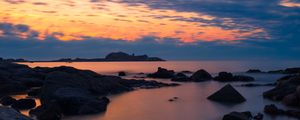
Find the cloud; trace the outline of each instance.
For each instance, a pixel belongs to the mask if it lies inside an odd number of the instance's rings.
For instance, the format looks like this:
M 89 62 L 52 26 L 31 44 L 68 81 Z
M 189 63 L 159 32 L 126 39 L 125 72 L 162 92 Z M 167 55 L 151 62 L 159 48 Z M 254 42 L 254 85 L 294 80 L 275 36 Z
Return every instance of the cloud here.
M 16 4 L 25 3 L 27 1 L 23 0 L 4 0 L 4 1 L 9 3 L 12 4 Z

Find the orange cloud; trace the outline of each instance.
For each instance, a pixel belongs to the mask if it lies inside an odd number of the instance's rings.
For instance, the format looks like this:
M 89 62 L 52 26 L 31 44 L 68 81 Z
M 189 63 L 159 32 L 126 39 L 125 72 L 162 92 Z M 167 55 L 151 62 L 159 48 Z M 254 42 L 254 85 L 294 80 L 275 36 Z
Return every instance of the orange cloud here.
M 222 19 L 224 25 L 232 25 L 232 20 L 228 18 L 219 18 L 209 15 L 200 13 L 188 12 L 179 12 L 172 10 L 152 9 L 147 6 L 142 4 L 135 6 L 130 6 L 126 4 L 117 2 L 105 1 L 91 3 L 87 1 L 55 0 L 44 0 L 42 5 L 35 5 L 39 1 L 33 0 L 28 0 L 19 4 L 11 4 L 8 2 L 0 1 L 0 21 L 15 24 L 25 24 L 29 26 L 34 30 L 39 32 L 39 38 L 43 39 L 48 35 L 53 35 L 53 33 L 61 33 L 63 34 L 53 36 L 61 40 L 83 40 L 82 36 L 86 36 L 96 38 L 108 38 L 117 40 L 119 39 L 123 40 L 134 41 L 146 36 L 154 36 L 160 38 L 175 38 L 180 40 L 183 42 L 194 42 L 198 40 L 207 41 L 225 40 L 226 41 L 242 40 L 249 36 L 266 32 L 262 29 L 250 29 L 246 31 L 238 29 L 225 29 L 219 26 L 207 23 L 216 19 Z M 191 19 L 198 19 L 209 22 L 193 21 L 188 21 Z

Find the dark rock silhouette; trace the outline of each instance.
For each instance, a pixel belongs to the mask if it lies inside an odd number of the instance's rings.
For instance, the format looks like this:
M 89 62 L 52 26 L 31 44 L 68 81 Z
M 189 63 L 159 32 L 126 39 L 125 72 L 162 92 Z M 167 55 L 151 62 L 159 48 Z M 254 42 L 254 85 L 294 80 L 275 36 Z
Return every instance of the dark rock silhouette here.
M 218 101 L 216 102 L 232 103 L 240 103 L 246 101 L 246 99 L 236 90 L 229 84 L 226 85 L 222 88 L 213 94 L 208 97 L 209 100 Z
M 264 108 L 264 112 L 268 114 L 275 115 L 280 115 L 284 114 L 284 110 L 279 109 L 273 104 L 269 105 L 266 105 Z
M 253 87 L 266 86 L 276 86 L 276 83 L 271 83 L 261 84 L 253 83 L 249 83 L 247 84 L 242 84 L 239 86 L 246 87 Z
M 5 96 L 1 98 L 0 103 L 5 106 L 7 106 L 11 105 L 15 102 L 17 101 L 17 100 L 9 96 Z
M 296 67 L 294 68 L 289 68 L 282 70 L 278 70 L 268 71 L 268 73 L 273 73 L 286 74 L 296 74 L 300 73 L 300 67 Z
M 119 71 L 121 72 L 118 72 L 118 76 L 126 76 L 126 72 L 123 71 Z
M 18 110 L 25 110 L 33 108 L 36 106 L 36 103 L 34 99 L 21 99 L 19 100 L 18 100 L 12 104 L 12 108 L 14 108 Z
M 200 82 L 210 80 L 212 79 L 212 76 L 206 71 L 202 69 L 197 71 L 191 76 L 192 81 L 196 82 Z
M 254 78 L 249 76 L 241 75 L 234 75 L 231 73 L 225 72 L 221 72 L 218 74 L 219 75 L 215 77 L 214 80 L 222 82 L 232 82 L 236 81 L 245 82 L 254 81 Z
M 300 96 L 300 90 L 298 90 L 296 89 L 298 88 L 300 89 L 300 75 L 291 75 L 287 76 L 286 76 L 278 80 L 277 79 L 277 83 L 276 87 L 263 93 L 263 96 L 272 100 L 276 100 L 280 101 L 284 100 L 284 102 L 288 105 L 293 105 L 293 101 L 297 101 Z M 297 107 L 300 107 L 298 103 Z M 298 97 L 295 97 L 296 96 Z
M 32 119 L 23 115 L 17 111 L 11 108 L 0 106 L 0 120 L 32 120 Z
M 252 119 L 252 116 L 251 112 L 247 111 L 245 112 L 232 112 L 228 114 L 224 115 L 222 120 L 248 120 Z
M 115 76 L 111 76 L 101 75 L 89 70 L 79 70 L 75 68 L 63 66 L 50 68 L 42 67 L 31 68 L 27 66 L 8 62 L 0 62 L 0 91 L 0 96 L 12 95 L 21 93 L 22 94 L 26 93 L 31 96 L 40 98 L 41 106 L 31 111 L 31 114 L 36 116 L 39 118 L 47 120 L 46 118 L 60 119 L 59 115 L 81 115 L 99 113 L 105 111 L 109 101 L 106 97 L 98 98 L 98 96 L 105 96 L 111 94 L 115 94 L 130 91 L 139 88 L 146 88 L 148 89 L 172 86 L 176 86 L 180 84 L 168 83 L 170 84 L 155 81 L 143 80 L 128 80 Z M 12 104 L 13 108 L 20 110 L 33 108 L 35 104 L 34 100 L 28 99 L 21 99 Z M 51 107 L 54 103 L 57 107 L 53 108 Z M 28 81 L 33 84 L 28 84 Z
M 262 73 L 262 71 L 258 69 L 250 69 L 245 73 Z
M 31 117 L 35 117 L 39 120 L 60 120 L 62 117 L 62 113 L 59 105 L 55 102 L 51 102 L 46 105 L 39 106 L 36 108 L 32 110 L 30 110 L 29 114 Z
M 147 75 L 148 77 L 153 78 L 173 78 L 175 74 L 176 73 L 172 70 L 168 70 L 164 68 L 159 67 L 157 71 L 157 72 L 150 74 Z
M 264 112 L 267 114 L 275 116 L 286 116 L 293 117 L 299 119 L 300 119 L 300 111 L 298 110 L 286 110 L 280 109 L 276 106 L 273 104 L 269 105 L 266 105 L 264 108 Z
M 192 81 L 191 78 L 190 78 L 184 74 L 183 73 L 179 73 L 175 75 L 176 76 L 172 78 L 171 81 L 180 82 L 188 82 Z

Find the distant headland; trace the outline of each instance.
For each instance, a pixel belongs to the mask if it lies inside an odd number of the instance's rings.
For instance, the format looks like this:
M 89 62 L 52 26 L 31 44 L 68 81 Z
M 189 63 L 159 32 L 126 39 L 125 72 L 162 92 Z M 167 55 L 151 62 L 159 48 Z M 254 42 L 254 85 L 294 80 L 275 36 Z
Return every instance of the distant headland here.
M 21 59 L 6 59 L 0 58 L 0 61 L 13 62 L 98 62 L 115 61 L 150 61 L 167 61 L 158 57 L 150 57 L 147 55 L 139 55 L 131 54 L 131 55 L 127 53 L 123 52 L 112 52 L 105 56 L 105 58 L 73 58 L 75 59 L 69 58 L 63 58 L 56 60 L 52 60 L 36 61 Z

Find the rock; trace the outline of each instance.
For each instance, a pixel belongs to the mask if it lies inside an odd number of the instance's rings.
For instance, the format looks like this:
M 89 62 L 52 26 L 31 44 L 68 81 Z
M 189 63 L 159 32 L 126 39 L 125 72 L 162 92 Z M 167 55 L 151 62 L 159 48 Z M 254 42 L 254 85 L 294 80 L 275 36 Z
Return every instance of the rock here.
M 292 106 L 298 106 L 300 103 L 299 104 L 299 99 L 295 93 L 291 94 L 290 94 L 284 97 L 282 101 L 285 105 Z
M 32 119 L 23 115 L 15 110 L 11 108 L 0 106 L 0 120 L 32 120 Z
M 289 68 L 285 69 L 285 73 L 290 74 L 295 74 L 300 73 L 300 67 L 295 67 L 297 68 Z
M 234 78 L 233 77 L 232 73 L 224 72 L 220 72 L 217 77 L 214 78 L 214 80 L 219 81 L 224 81 L 222 82 L 229 81 L 233 81 Z
M 279 100 L 279 101 L 283 100 L 285 96 L 292 94 L 296 94 L 297 96 L 296 90 L 299 85 L 300 85 L 300 75 L 295 75 L 291 76 L 286 76 L 278 80 L 277 79 L 277 83 L 276 87 L 263 93 L 263 96 L 272 100 Z
M 0 103 L 5 106 L 7 106 L 11 105 L 15 102 L 17 101 L 17 100 L 9 96 L 5 96 L 1 98 Z
M 19 100 L 18 100 L 12 104 L 12 108 L 14 108 L 18 110 L 26 110 L 34 108 L 36 105 L 36 103 L 34 99 L 21 99 Z
M 26 86 L 18 82 L 11 82 L 7 84 L 1 84 L 0 87 L 0 96 L 9 95 L 19 94 L 22 93 L 26 93 L 26 92 L 28 89 Z
M 258 69 L 250 69 L 245 73 L 262 73 L 262 71 Z
M 279 109 L 273 104 L 269 105 L 266 105 L 264 108 L 264 112 L 271 115 L 280 115 L 284 114 L 284 111 L 280 109 Z
M 252 118 L 255 120 L 263 120 L 264 116 L 263 114 L 259 113 Z
M 148 77 L 155 78 L 173 78 L 175 74 L 176 73 L 172 70 L 168 70 L 164 68 L 159 67 L 157 71 L 157 72 L 150 74 L 148 74 Z
M 241 75 L 235 75 L 233 78 L 234 81 L 238 81 L 245 82 L 254 81 L 255 79 L 253 77 Z
M 232 112 L 228 114 L 223 116 L 223 120 L 251 120 L 252 119 L 252 115 L 251 112 L 247 111 L 245 112 Z
M 118 74 L 118 76 L 126 76 L 126 73 L 124 71 L 120 71 Z
M 191 80 L 189 77 L 182 73 L 178 73 L 178 75 L 177 73 L 175 77 L 171 79 L 171 81 L 180 82 L 190 82 Z
M 61 110 L 59 106 L 58 106 L 56 102 L 51 102 L 46 105 L 39 106 L 36 108 L 32 110 L 30 110 L 29 115 L 32 117 L 34 117 L 38 119 L 39 120 L 61 120 L 62 116 Z
M 300 119 L 300 111 L 298 110 L 289 110 L 285 111 L 285 113 L 287 116 L 294 117 Z
M 192 75 L 191 77 L 192 81 L 197 82 L 205 81 L 213 79 L 212 78 L 212 76 L 206 71 L 202 69 L 200 70 L 199 70 Z
M 56 101 L 59 106 L 61 109 L 63 114 L 68 115 L 80 115 L 93 114 L 103 112 L 105 111 L 107 106 L 109 102 L 110 101 L 106 98 L 105 97 L 100 99 L 92 95 L 90 92 L 83 89 L 75 88 L 60 88 L 55 91 L 55 92 L 48 96 L 48 102 L 46 102 L 46 104 L 44 99 L 41 99 L 44 104 L 47 105 L 49 101 Z
M 209 100 L 218 101 L 218 102 L 233 103 L 240 103 L 246 101 L 246 99 L 236 90 L 229 84 L 228 84 L 213 94 L 208 97 Z

